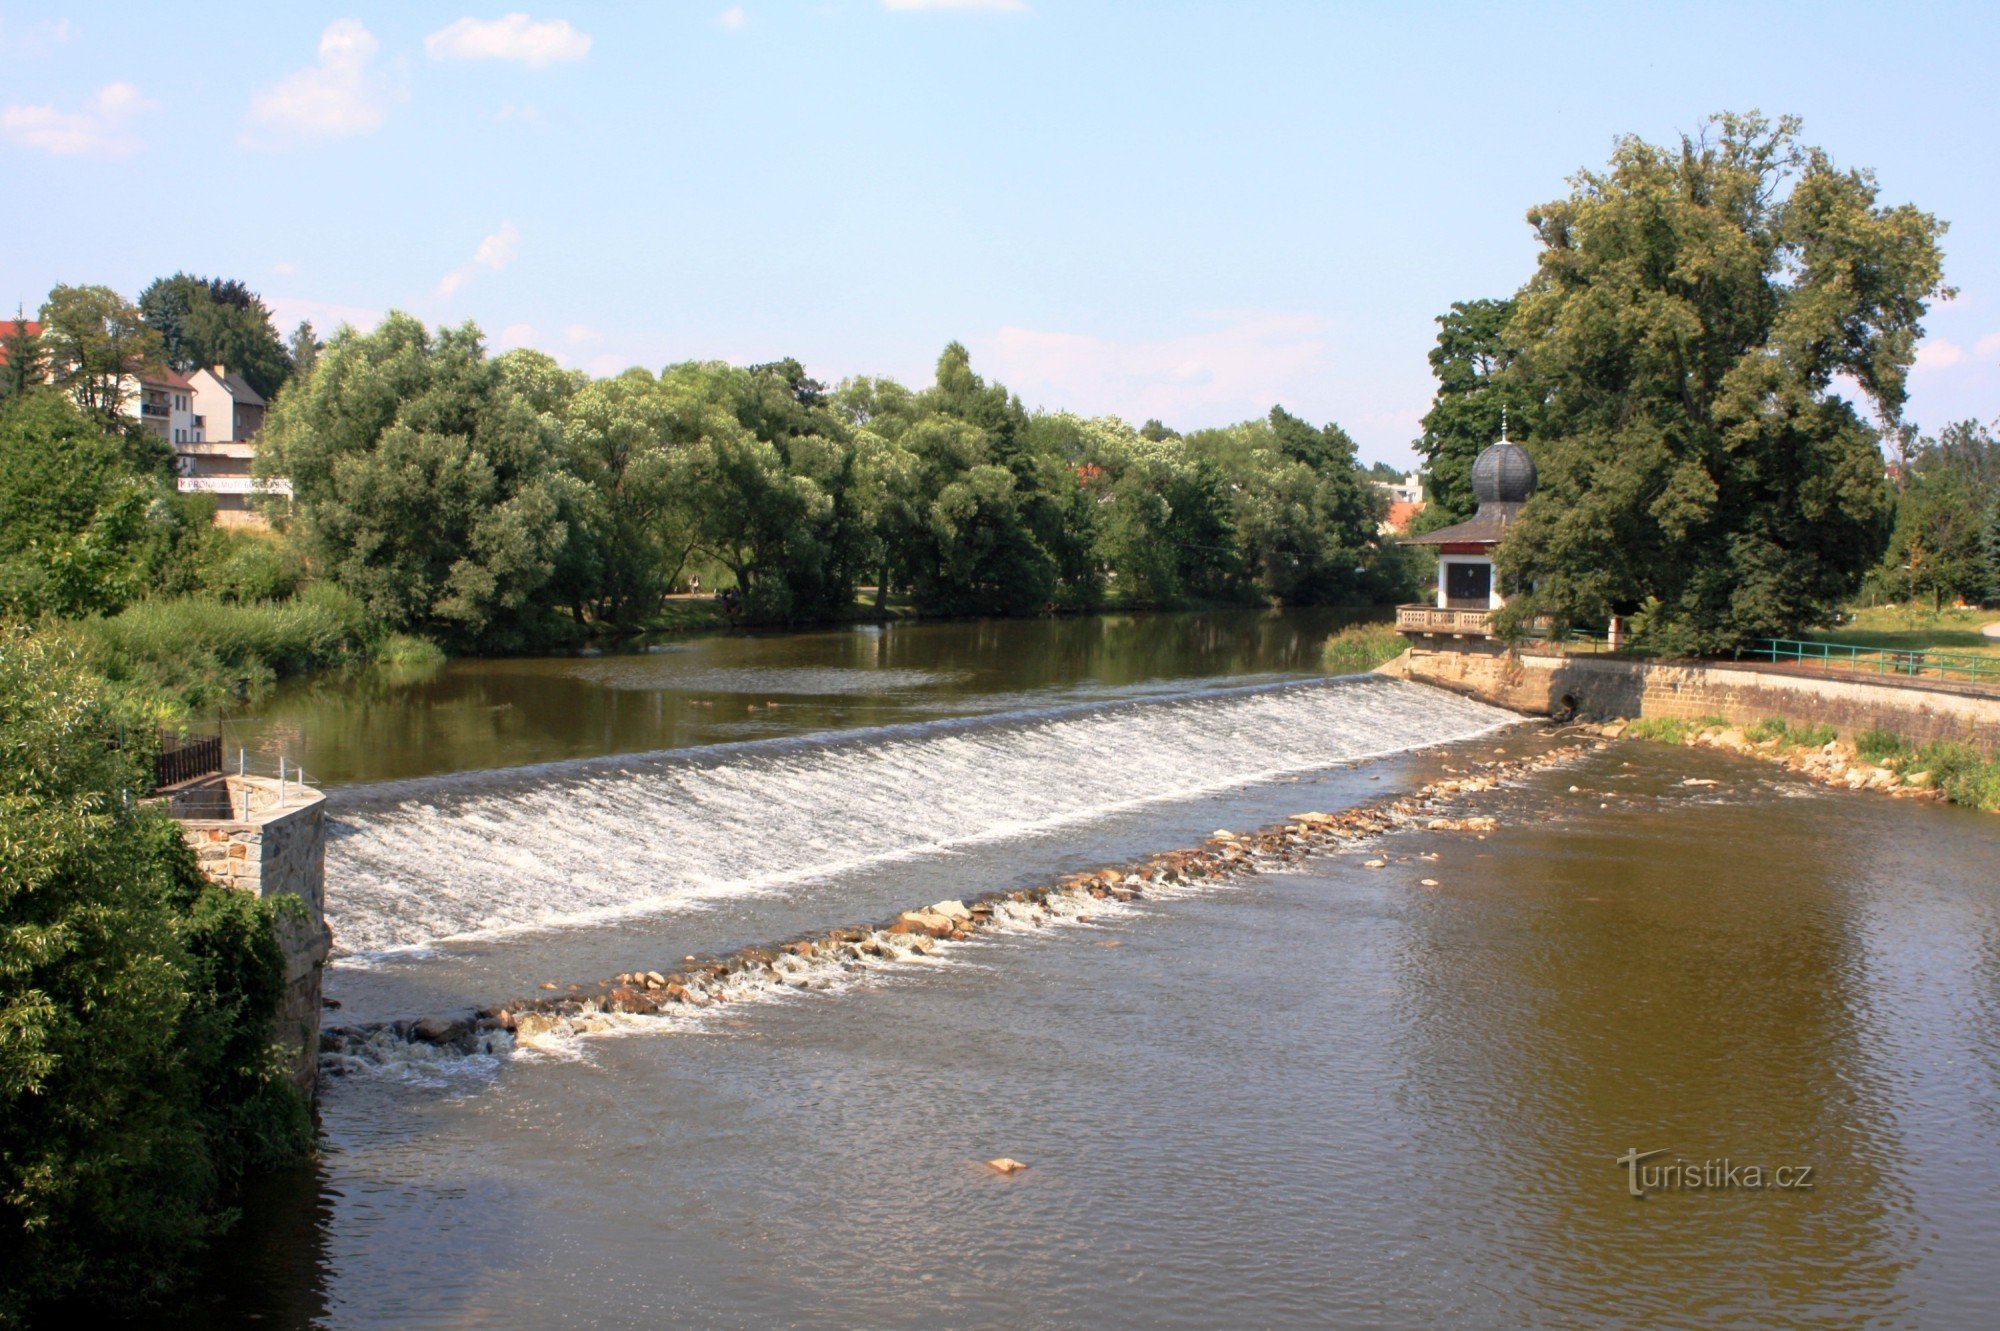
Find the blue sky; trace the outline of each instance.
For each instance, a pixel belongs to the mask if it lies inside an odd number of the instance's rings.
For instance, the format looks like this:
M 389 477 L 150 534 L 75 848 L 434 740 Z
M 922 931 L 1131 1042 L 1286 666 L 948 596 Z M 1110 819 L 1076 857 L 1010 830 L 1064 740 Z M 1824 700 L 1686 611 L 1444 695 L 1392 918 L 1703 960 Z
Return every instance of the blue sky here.
M 832 3 L 539 3 L 522 14 L 460 5 L 13 4 L 0 0 L 1 301 L 34 307 L 54 282 L 104 282 L 130 294 L 176 268 L 243 278 L 290 324 L 308 316 L 323 329 L 401 307 L 435 323 L 475 319 L 498 346 L 535 345 L 594 373 L 697 357 L 747 362 L 795 354 L 825 378 L 873 372 L 918 381 L 950 338 L 1032 404 L 1199 427 L 1259 414 L 1273 402 L 1350 429 L 1366 457 L 1403 463 L 1432 388 L 1425 359 L 1437 315 L 1454 299 L 1511 292 L 1534 264 L 1524 212 L 1606 157 L 1620 132 L 1665 139 L 1723 108 L 1796 113 L 1841 163 L 1874 167 L 1888 202 L 1912 201 L 1948 220 L 1948 277 L 1961 295 L 1932 312 L 1909 414 L 1922 425 L 2000 416 L 2000 184 L 1991 137 L 2000 120 L 2000 7 L 1985 5 L 1569 5 L 1068 3 L 1064 0 L 838 0 Z

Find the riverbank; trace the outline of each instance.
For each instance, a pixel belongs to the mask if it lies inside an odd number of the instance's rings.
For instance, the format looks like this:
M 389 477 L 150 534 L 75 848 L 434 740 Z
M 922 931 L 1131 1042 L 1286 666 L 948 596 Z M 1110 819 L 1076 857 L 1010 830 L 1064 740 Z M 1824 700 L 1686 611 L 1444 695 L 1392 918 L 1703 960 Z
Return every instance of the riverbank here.
M 1795 727 L 1774 718 L 1744 728 L 1717 717 L 1694 721 L 1667 719 L 1610 722 L 1595 728 L 1600 735 L 1711 749 L 1772 762 L 1823 785 L 1884 793 L 1897 797 L 1946 801 L 1989 812 L 2000 812 L 2000 761 L 1988 760 L 1969 745 L 1938 741 L 1913 746 L 1888 730 L 1870 729 L 1850 741 L 1841 739 L 1829 725 Z

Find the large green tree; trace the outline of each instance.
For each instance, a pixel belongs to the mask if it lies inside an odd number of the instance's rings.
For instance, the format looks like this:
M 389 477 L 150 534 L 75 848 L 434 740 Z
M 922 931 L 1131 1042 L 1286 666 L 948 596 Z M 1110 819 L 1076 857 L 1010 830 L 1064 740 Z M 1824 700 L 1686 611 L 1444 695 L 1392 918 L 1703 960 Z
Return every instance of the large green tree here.
M 1910 206 L 1884 206 L 1869 172 L 1838 168 L 1824 152 L 1800 145 L 1797 122 L 1727 114 L 1669 147 L 1625 138 L 1605 171 L 1579 173 L 1569 196 L 1530 211 L 1543 249 L 1507 330 L 1516 374 L 1535 400 L 1533 447 L 1542 485 L 1499 555 L 1506 575 L 1530 590 L 1512 610 L 1584 624 L 1635 611 L 1637 631 L 1662 649 L 1707 651 L 1821 622 L 1883 550 L 1890 507 L 1877 434 L 1833 384 L 1844 376 L 1886 422 L 1898 419 L 1923 313 L 1941 288 L 1940 221 Z
M 119 421 L 134 391 L 130 377 L 161 362 L 162 344 L 158 333 L 146 323 L 137 307 L 109 287 L 59 285 L 51 290 L 39 313 L 43 327 L 42 344 L 50 358 L 54 383 L 107 423 Z
M 237 279 L 205 278 L 177 271 L 173 276 L 154 280 L 141 294 L 137 305 L 147 325 L 160 334 L 162 352 L 170 366 L 184 372 L 219 365 L 240 374 L 263 397 L 271 399 L 293 371 L 293 358 L 260 297 Z
M 327 345 L 311 378 L 278 400 L 257 462 L 262 474 L 290 477 L 296 496 L 296 532 L 325 571 L 360 598 L 377 621 L 440 636 L 458 645 L 489 650 L 518 648 L 562 636 L 551 589 L 572 556 L 572 526 L 586 499 L 581 484 L 563 468 L 560 423 L 511 382 L 503 365 L 487 357 L 476 327 L 430 330 L 409 316 L 394 312 L 371 334 L 344 330 Z

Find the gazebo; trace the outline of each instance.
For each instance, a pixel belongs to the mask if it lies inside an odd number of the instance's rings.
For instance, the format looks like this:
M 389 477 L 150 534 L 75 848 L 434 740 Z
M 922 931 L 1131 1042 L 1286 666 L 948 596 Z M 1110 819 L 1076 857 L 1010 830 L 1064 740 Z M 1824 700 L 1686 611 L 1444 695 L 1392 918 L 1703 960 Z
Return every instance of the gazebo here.
M 1409 544 L 1434 546 L 1438 552 L 1435 603 L 1399 607 L 1397 627 L 1405 632 L 1484 637 L 1490 632 L 1491 613 L 1507 603 L 1493 565 L 1493 553 L 1533 492 L 1537 478 L 1535 464 L 1526 450 L 1507 439 L 1504 422 L 1501 439 L 1482 451 L 1473 464 L 1471 478 L 1478 507 L 1472 519 L 1410 539 Z

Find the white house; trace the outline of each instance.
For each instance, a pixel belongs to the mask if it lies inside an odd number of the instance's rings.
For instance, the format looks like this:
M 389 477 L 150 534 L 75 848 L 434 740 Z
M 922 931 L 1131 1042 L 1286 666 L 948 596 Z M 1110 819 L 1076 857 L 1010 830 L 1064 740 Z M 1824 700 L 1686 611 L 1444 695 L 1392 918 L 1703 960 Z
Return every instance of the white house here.
M 207 493 L 216 498 L 215 522 L 223 526 L 261 526 L 266 523 L 257 499 L 269 495 L 291 496 L 291 484 L 280 477 L 261 482 L 253 476 L 253 466 L 267 402 L 239 375 L 220 365 L 198 368 L 189 378 L 193 399 L 205 424 L 204 438 L 175 444 L 179 469 L 178 489 L 184 493 Z

